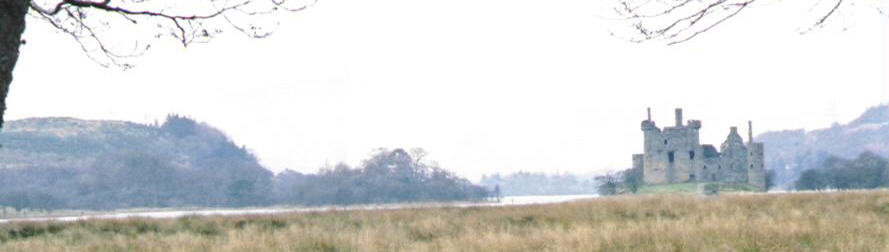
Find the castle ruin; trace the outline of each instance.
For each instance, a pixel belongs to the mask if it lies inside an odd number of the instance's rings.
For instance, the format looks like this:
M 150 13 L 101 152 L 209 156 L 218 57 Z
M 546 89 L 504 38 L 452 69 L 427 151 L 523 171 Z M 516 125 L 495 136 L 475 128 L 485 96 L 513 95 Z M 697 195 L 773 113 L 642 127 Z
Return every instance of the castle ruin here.
M 765 179 L 763 149 L 763 144 L 753 142 L 752 127 L 752 122 L 748 121 L 748 143 L 744 143 L 735 126 L 731 127 L 727 138 L 720 146 L 719 152 L 713 145 L 706 144 L 701 145 L 699 139 L 699 132 L 701 125 L 700 120 L 690 120 L 683 124 L 682 109 L 678 107 L 675 111 L 676 125 L 671 127 L 658 128 L 651 118 L 651 112 L 649 107 L 647 120 L 642 121 L 641 128 L 644 134 L 644 154 L 633 154 L 633 168 L 642 170 L 645 184 L 662 184 L 692 182 L 712 182 L 747 183 L 757 187 L 761 190 L 765 190 Z

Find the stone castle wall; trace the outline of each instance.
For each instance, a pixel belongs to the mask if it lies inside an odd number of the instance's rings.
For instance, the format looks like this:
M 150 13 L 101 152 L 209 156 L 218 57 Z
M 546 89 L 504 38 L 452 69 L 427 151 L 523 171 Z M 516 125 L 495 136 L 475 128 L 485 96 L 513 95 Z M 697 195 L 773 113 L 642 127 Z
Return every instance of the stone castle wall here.
M 720 147 L 719 152 L 709 145 L 701 145 L 699 137 L 700 121 L 690 120 L 685 124 L 682 123 L 682 109 L 676 109 L 676 124 L 672 127 L 665 127 L 662 131 L 650 118 L 642 122 L 641 127 L 644 134 L 643 154 L 633 154 L 633 167 L 642 169 L 645 183 L 654 184 L 676 183 L 702 181 L 717 181 L 737 183 L 749 183 L 764 189 L 764 175 L 762 143 L 752 143 L 745 144 L 737 132 L 737 128 L 732 127 L 726 140 Z
M 749 148 L 750 153 L 748 163 L 748 180 L 750 184 L 756 186 L 762 190 L 766 189 L 765 171 L 764 164 L 764 147 L 763 143 L 750 143 Z

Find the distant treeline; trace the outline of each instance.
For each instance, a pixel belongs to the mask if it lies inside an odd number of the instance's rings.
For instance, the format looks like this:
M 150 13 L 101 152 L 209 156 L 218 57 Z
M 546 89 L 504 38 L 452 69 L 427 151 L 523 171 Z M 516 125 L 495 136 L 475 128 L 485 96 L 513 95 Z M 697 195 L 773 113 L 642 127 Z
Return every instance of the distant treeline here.
M 452 201 L 467 200 L 482 200 L 489 196 L 488 190 L 437 166 L 424 163 L 419 160 L 426 154 L 421 150 L 415 148 L 412 155 L 401 149 L 389 150 L 381 149 L 374 156 L 367 160 L 359 167 L 353 168 L 343 164 L 339 164 L 332 168 L 322 169 L 318 174 L 304 174 L 292 171 L 283 172 L 274 178 L 276 200 L 283 203 L 316 205 L 325 204 L 386 203 L 395 202 Z
M 103 209 L 194 206 L 231 207 L 284 204 L 316 205 L 424 201 L 480 200 L 488 197 L 488 191 L 439 167 L 421 162 L 423 150 L 415 150 L 413 156 L 402 149 L 389 150 L 381 149 L 358 167 L 349 167 L 343 164 L 323 170 L 316 174 L 305 174 L 289 171 L 276 175 L 259 165 L 256 158 L 244 147 L 239 147 L 219 130 L 185 117 L 170 115 L 162 125 L 153 125 L 55 118 L 8 123 L 0 137 L 0 205 L 20 209 Z
M 832 156 L 822 163 L 820 167 L 802 172 L 799 179 L 795 183 L 795 188 L 799 190 L 844 189 L 857 189 L 884 188 L 889 187 L 889 162 L 884 158 L 870 152 L 864 152 L 854 159 L 848 159 Z
M 555 174 L 533 173 L 521 171 L 519 172 L 503 175 L 496 173 L 492 175 L 484 175 L 481 180 L 481 184 L 485 186 L 490 190 L 499 190 L 500 194 L 504 196 L 531 195 L 554 195 L 577 194 L 595 194 L 597 183 L 591 178 L 585 178 L 570 174 Z
M 796 187 L 795 182 L 800 179 L 803 172 L 824 166 L 824 162 L 832 156 L 848 159 L 854 159 L 863 152 L 871 152 L 883 158 L 889 158 L 889 106 L 885 104 L 869 108 L 857 118 L 845 124 L 835 123 L 831 127 L 807 131 L 802 129 L 765 132 L 754 138 L 758 141 L 763 142 L 765 147 L 765 168 L 775 171 L 775 186 L 784 189 L 792 189 Z

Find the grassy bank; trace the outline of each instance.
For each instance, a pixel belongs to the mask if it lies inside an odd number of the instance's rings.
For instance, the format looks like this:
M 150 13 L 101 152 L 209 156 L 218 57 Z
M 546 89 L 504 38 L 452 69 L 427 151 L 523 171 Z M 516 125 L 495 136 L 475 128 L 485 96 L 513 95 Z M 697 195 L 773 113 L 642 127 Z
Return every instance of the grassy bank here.
M 68 223 L 16 223 L 0 225 L 0 251 L 285 251 L 302 250 L 325 251 L 410 251 L 437 250 L 460 251 L 512 251 L 531 250 L 554 251 L 813 251 L 889 251 L 889 191 L 853 192 L 785 194 L 729 195 L 710 198 L 691 195 L 658 195 L 607 197 L 586 201 L 560 204 L 524 206 L 347 211 L 256 216 L 202 217 L 155 220 L 139 219 L 117 220 L 96 220 Z
M 659 194 L 682 193 L 697 193 L 699 185 L 709 184 L 713 183 L 676 183 L 674 184 L 646 185 L 641 186 L 638 191 L 638 193 L 645 194 Z M 747 184 L 719 183 L 715 183 L 719 186 L 719 192 L 758 192 L 758 189 L 751 185 Z

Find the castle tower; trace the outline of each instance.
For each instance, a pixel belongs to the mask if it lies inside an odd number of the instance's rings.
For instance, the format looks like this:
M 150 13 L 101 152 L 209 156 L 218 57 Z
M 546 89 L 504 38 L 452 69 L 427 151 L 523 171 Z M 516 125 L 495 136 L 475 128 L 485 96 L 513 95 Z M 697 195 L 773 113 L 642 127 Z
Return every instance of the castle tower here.
M 640 169 L 638 170 L 644 169 L 644 154 L 634 154 L 633 156 L 632 154 L 633 164 L 633 169 Z
M 634 156 L 634 165 L 638 164 L 642 165 L 644 182 L 650 184 L 667 183 L 667 177 L 666 170 L 662 167 L 654 167 L 657 163 L 658 159 L 653 153 L 656 153 L 659 147 L 659 143 L 662 138 L 661 130 L 656 126 L 655 122 L 651 120 L 651 111 L 649 107 L 647 110 L 647 119 L 641 123 L 641 129 L 643 132 L 643 154 L 640 155 L 642 160 L 638 160 L 640 157 Z
M 749 143 L 753 143 L 752 123 L 752 121 L 748 121 L 748 141 Z
M 752 125 L 752 121 L 748 121 L 748 141 L 747 148 L 749 152 L 747 163 L 748 183 L 755 186 L 761 190 L 765 191 L 766 187 L 764 163 L 764 147 L 763 143 L 755 143 L 753 140 Z
M 748 156 L 748 151 L 743 142 L 743 140 L 738 133 L 737 127 L 731 127 L 730 132 L 725 141 L 721 144 L 720 149 L 721 167 L 720 176 L 723 182 L 742 183 L 747 182 L 748 178 L 747 166 Z
M 682 119 L 683 121 L 682 110 L 681 108 L 676 108 L 675 111 L 675 127 L 681 127 L 683 126 Z
M 642 164 L 645 183 L 652 184 L 673 183 L 695 181 L 696 169 L 701 158 L 702 149 L 699 143 L 699 137 L 700 121 L 689 120 L 687 125 L 683 123 L 682 109 L 678 107 L 675 111 L 676 125 L 671 127 L 658 128 L 650 118 L 650 109 L 648 120 L 641 122 L 641 128 L 644 134 L 644 152 L 642 156 Z M 634 164 L 639 163 L 634 160 Z
M 738 149 L 738 146 L 743 147 L 743 140 L 738 133 L 737 128 L 738 127 L 730 127 L 730 132 L 726 139 L 722 144 L 720 147 L 720 151 L 722 152 L 731 151 L 734 149 Z

